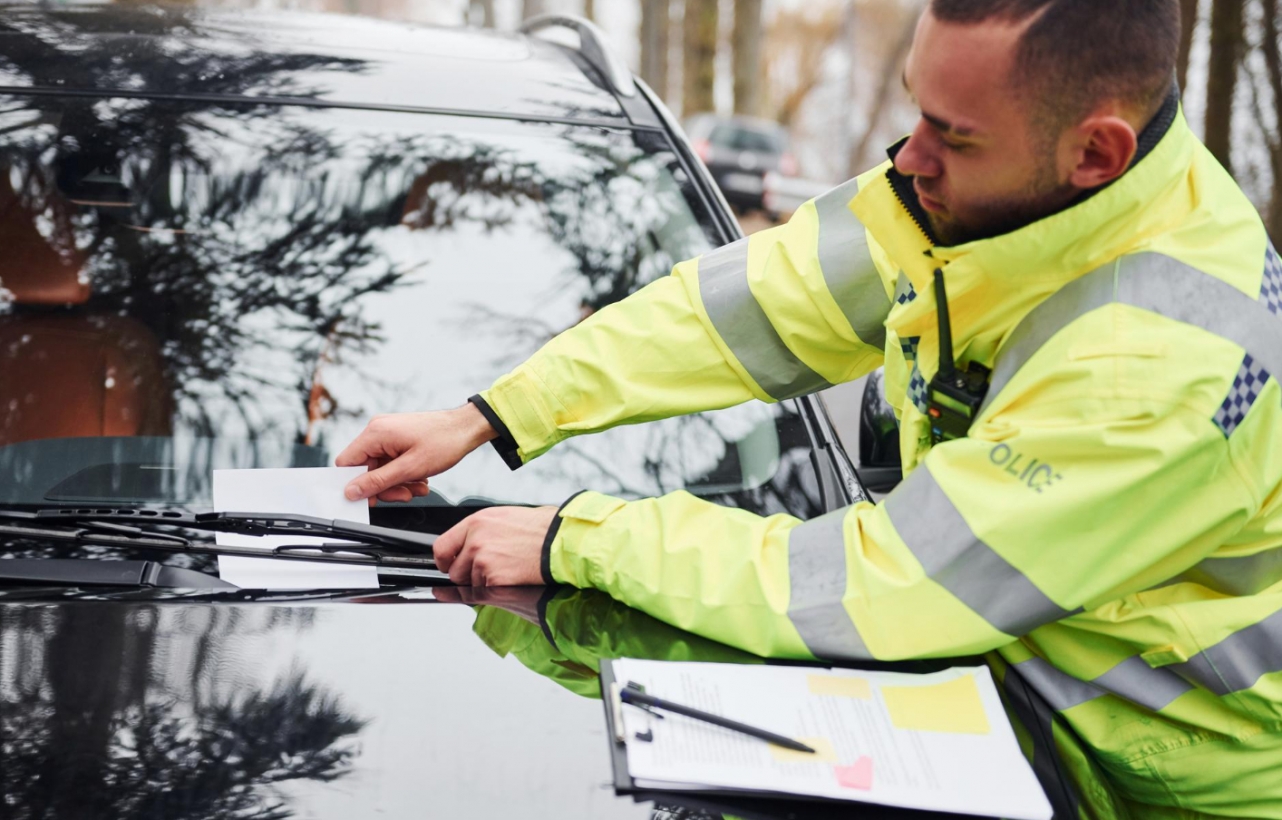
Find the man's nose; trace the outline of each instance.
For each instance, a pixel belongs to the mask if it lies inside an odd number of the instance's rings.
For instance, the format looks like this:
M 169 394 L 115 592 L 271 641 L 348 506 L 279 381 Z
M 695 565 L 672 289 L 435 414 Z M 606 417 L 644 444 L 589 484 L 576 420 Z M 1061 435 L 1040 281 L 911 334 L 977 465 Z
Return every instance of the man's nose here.
M 929 123 L 921 119 L 909 139 L 896 155 L 894 162 L 897 171 L 905 176 L 931 178 L 942 175 L 942 168 L 935 145 L 938 141 L 934 139 L 933 130 Z

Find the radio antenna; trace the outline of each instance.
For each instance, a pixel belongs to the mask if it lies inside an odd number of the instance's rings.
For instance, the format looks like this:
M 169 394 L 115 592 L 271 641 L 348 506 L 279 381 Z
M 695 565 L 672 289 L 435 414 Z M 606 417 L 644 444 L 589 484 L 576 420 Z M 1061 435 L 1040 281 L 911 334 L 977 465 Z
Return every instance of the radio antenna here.
M 939 349 L 940 361 L 937 377 L 944 380 L 951 381 L 956 378 L 956 369 L 951 331 L 951 324 L 944 277 L 941 269 L 936 269 L 934 273 L 934 280 L 939 332 Z

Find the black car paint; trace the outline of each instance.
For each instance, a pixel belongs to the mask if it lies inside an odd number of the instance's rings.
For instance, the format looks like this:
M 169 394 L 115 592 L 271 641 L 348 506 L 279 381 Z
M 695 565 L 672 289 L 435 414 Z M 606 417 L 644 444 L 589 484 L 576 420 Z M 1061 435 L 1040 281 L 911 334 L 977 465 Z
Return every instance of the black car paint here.
M 663 817 L 612 792 L 602 707 L 592 696 L 599 660 L 619 656 L 759 664 L 759 659 L 675 629 L 591 590 L 385 590 L 331 602 L 235 603 L 235 592 L 194 597 L 185 593 L 115 594 L 50 591 L 46 602 L 9 603 L 14 591 L 0 593 L 0 655 L 4 670 L 0 722 L 5 728 L 5 766 L 0 772 L 8 817 L 215 818 L 236 817 Z M 727 805 L 742 817 L 864 817 L 890 820 L 948 816 L 867 806 L 837 808 L 776 803 Z M 657 804 L 686 812 L 698 799 L 662 794 Z

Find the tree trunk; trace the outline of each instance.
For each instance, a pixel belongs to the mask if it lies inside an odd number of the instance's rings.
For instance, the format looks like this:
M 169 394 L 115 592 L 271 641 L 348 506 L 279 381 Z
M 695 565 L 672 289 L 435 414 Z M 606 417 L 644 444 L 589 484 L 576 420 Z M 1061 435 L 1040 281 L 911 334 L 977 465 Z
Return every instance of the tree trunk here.
M 1225 169 L 1232 173 L 1231 146 L 1233 103 L 1244 44 L 1243 13 L 1244 0 L 1213 0 L 1211 23 L 1211 51 L 1209 60 L 1204 143 Z
M 583 7 L 583 16 L 589 20 L 595 22 L 596 20 L 596 5 L 595 0 L 584 0 Z
M 1274 243 L 1282 243 L 1282 29 L 1282 25 L 1279 21 L 1279 0 L 1262 0 L 1262 25 L 1263 33 L 1261 48 L 1269 93 L 1274 109 L 1271 125 L 1257 103 L 1257 118 L 1265 136 L 1265 142 L 1269 153 L 1272 181 L 1269 204 L 1266 213 L 1266 227 Z
M 684 54 L 683 69 L 683 111 L 685 115 L 714 110 L 715 59 L 718 35 L 718 0 L 685 0 L 685 9 L 683 25 Z
M 668 72 L 670 13 L 670 0 L 641 0 L 640 47 L 640 73 L 642 78 L 662 100 L 668 98 Z
M 1177 79 L 1182 93 L 1186 83 L 1190 51 L 1196 27 L 1199 8 L 1199 0 L 1181 0 L 1181 35 L 1177 66 Z
M 493 0 L 469 0 L 468 21 L 471 25 L 477 25 L 489 28 L 495 27 L 494 8 Z
M 852 149 L 848 161 L 848 175 L 852 177 L 867 169 L 867 155 L 870 151 L 872 138 L 878 125 L 882 120 L 903 75 L 902 68 L 912 44 L 916 29 L 917 22 L 915 17 L 909 20 L 902 31 L 893 51 L 888 55 L 882 68 L 877 93 L 867 116 L 867 125 L 857 145 Z
M 734 0 L 733 51 L 734 109 L 736 113 L 757 116 L 762 114 L 761 93 L 762 64 L 761 57 L 762 25 L 762 0 Z
M 523 0 L 522 7 L 522 20 L 528 20 L 539 15 L 546 13 L 548 10 L 546 0 Z

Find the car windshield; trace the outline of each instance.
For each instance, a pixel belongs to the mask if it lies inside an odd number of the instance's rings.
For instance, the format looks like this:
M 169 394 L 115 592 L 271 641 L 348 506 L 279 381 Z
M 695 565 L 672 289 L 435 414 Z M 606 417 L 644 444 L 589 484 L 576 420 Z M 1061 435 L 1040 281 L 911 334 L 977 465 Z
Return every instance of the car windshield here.
M 714 245 L 707 213 L 662 132 L 413 113 L 257 104 L 34 96 L 0 98 L 0 435 L 0 502 L 9 504 L 160 503 L 209 508 L 210 470 L 222 467 L 326 466 L 374 414 L 455 407 L 529 356 L 550 338 Z M 575 439 L 515 473 L 485 447 L 433 482 L 430 504 L 486 499 L 554 504 L 585 487 L 634 498 L 685 488 L 707 496 L 744 493 L 809 467 L 804 431 L 791 408 L 752 405 Z

